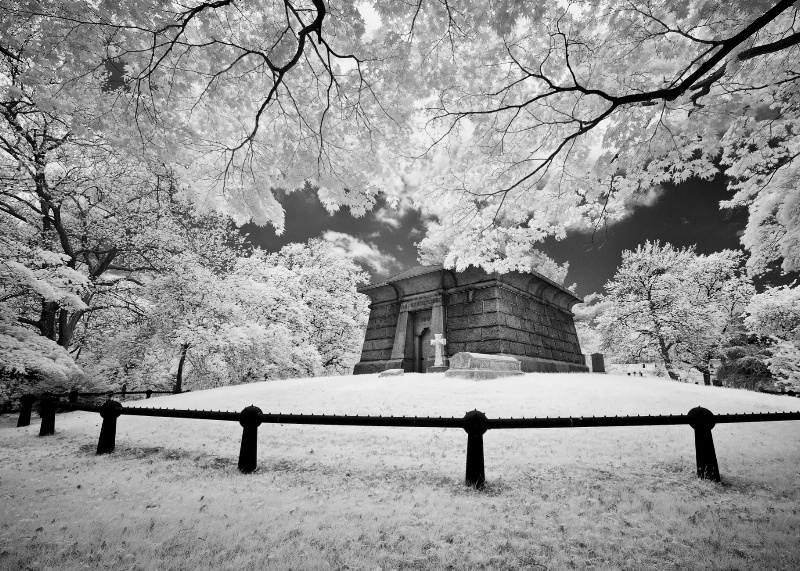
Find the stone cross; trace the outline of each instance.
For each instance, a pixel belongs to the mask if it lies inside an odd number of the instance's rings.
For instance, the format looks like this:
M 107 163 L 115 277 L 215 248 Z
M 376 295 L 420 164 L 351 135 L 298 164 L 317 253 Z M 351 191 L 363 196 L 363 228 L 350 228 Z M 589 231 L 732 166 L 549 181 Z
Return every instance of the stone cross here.
M 442 338 L 442 334 L 434 334 L 435 338 L 430 341 L 431 345 L 435 346 L 435 359 L 434 366 L 444 366 L 443 355 L 443 346 L 447 343 L 446 339 Z

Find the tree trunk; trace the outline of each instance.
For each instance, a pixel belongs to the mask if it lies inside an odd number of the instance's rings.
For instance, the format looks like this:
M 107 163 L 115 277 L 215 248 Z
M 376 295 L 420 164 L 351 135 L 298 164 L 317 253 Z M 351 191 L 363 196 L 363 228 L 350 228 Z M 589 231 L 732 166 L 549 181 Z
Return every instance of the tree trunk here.
M 67 335 L 68 315 L 68 311 L 64 309 L 60 309 L 58 315 L 58 336 L 57 343 L 64 348 L 68 348 L 71 340 L 71 334 Z
M 666 344 L 662 336 L 658 335 L 658 339 L 660 352 L 666 369 L 669 376 L 672 380 L 678 380 L 679 378 L 677 374 L 674 371 L 670 355 L 669 354 L 669 349 Z
M 189 346 L 188 344 L 183 344 L 181 347 L 181 354 L 178 367 L 176 382 L 173 390 L 173 394 L 178 394 L 182 392 L 182 381 L 183 369 L 185 361 Z
M 43 336 L 54 341 L 57 339 L 58 330 L 57 327 L 57 315 L 59 307 L 56 302 L 50 302 L 42 300 L 41 310 L 39 322 L 40 331 Z
M 58 344 L 68 350 L 70 346 L 77 326 L 83 316 L 86 312 L 83 310 L 74 311 L 70 316 L 68 311 L 61 309 L 59 317 L 59 335 Z

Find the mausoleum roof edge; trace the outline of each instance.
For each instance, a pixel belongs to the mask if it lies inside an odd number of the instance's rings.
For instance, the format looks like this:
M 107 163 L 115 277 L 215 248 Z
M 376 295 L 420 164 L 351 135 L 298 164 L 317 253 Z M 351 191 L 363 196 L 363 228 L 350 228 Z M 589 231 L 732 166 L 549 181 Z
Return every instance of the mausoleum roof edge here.
M 364 287 L 359 289 L 366 289 L 391 284 L 403 280 L 439 271 L 445 270 L 444 266 L 440 264 L 434 265 L 419 265 L 394 275 L 382 281 Z M 562 285 L 534 270 L 527 272 L 515 272 L 524 275 L 529 275 L 537 278 L 558 289 L 565 294 L 570 296 L 579 303 L 583 302 L 582 298 Z M 491 276 L 502 281 L 502 276 L 507 275 L 495 272 L 491 273 L 486 272 L 486 276 Z M 458 275 L 455 270 L 448 270 Z

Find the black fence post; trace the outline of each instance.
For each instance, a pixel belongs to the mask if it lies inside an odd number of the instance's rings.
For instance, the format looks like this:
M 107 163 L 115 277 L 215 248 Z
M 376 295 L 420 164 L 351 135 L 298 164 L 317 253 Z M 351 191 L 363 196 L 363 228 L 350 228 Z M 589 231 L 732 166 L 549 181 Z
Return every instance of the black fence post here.
M 701 407 L 697 407 L 690 410 L 687 415 L 691 417 L 690 426 L 694 429 L 695 437 L 697 472 L 697 477 L 703 479 L 708 479 L 716 482 L 720 482 L 720 475 L 711 431 L 715 425 L 714 414 L 710 411 Z
M 244 408 L 241 412 L 239 420 L 240 424 L 243 428 L 238 465 L 239 471 L 243 473 L 253 473 L 257 468 L 257 445 L 258 427 L 262 422 L 260 416 L 262 413 L 261 409 L 253 405 Z
M 54 434 L 55 430 L 55 426 L 56 400 L 48 394 L 43 396 L 40 402 L 40 412 L 41 422 L 39 436 L 45 436 Z
M 464 423 L 463 428 L 468 434 L 466 466 L 466 475 L 465 482 L 467 486 L 475 487 L 477 490 L 483 489 L 485 481 L 484 456 L 483 443 L 483 435 L 488 429 L 488 420 L 484 413 L 476 410 L 474 410 L 465 414 L 463 421 Z
M 115 448 L 115 440 L 117 419 L 121 414 L 123 409 L 122 405 L 118 401 L 108 400 L 100 408 L 100 414 L 103 419 L 96 454 L 99 455 L 113 452 Z
M 153 392 L 151 389 L 147 389 L 146 392 L 146 399 L 150 399 Z
M 123 383 L 121 389 L 122 398 L 125 398 L 127 394 L 127 384 L 125 383 Z
M 79 395 L 78 389 L 74 388 L 69 392 L 68 397 L 68 402 L 73 404 L 77 402 L 77 399 Z
M 35 395 L 27 393 L 20 396 L 20 414 L 18 420 L 17 427 L 25 427 L 30 425 L 30 421 L 33 403 L 34 403 L 36 399 Z

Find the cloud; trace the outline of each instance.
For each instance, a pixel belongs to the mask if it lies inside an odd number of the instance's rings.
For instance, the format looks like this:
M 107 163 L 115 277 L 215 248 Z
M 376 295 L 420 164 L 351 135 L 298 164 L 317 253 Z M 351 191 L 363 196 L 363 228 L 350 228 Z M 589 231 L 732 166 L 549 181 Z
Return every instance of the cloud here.
M 402 266 L 394 256 L 383 252 L 373 243 L 364 241 L 352 235 L 328 230 L 323 233 L 322 238 L 331 244 L 336 250 L 357 263 L 367 266 L 376 274 L 388 275 Z
M 397 216 L 402 216 L 402 213 L 395 209 L 389 208 L 380 208 L 374 212 L 375 221 L 383 225 L 388 226 L 396 230 L 400 228 L 401 223 Z
M 424 229 L 417 227 L 413 227 L 408 233 L 409 237 L 413 239 L 420 238 L 424 237 L 425 233 Z M 427 223 L 431 220 L 425 220 L 424 222 L 427 227 Z
M 660 185 L 656 185 L 651 187 L 646 191 L 640 194 L 637 194 L 630 200 L 629 205 L 633 207 L 642 206 L 648 207 L 654 205 L 662 195 L 664 192 L 664 188 Z
M 385 227 L 389 227 L 394 230 L 400 229 L 403 225 L 408 223 L 410 217 L 414 212 L 418 212 L 418 207 L 414 205 L 410 197 L 409 184 L 404 177 L 404 192 L 397 194 L 391 194 L 386 196 L 384 204 L 379 208 L 375 209 L 372 213 L 375 221 Z

